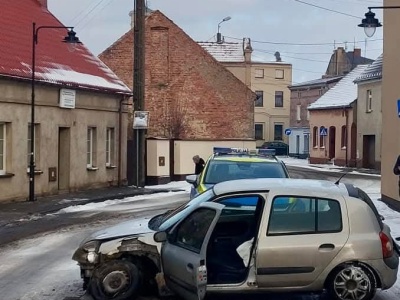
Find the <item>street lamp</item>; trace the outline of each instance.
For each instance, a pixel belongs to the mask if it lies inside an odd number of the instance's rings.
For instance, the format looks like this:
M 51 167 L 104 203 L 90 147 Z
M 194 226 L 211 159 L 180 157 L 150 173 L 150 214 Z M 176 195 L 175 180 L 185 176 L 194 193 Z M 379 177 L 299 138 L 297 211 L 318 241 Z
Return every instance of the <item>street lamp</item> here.
M 217 41 L 217 43 L 222 43 L 222 36 L 220 32 L 220 28 L 222 23 L 228 21 L 232 19 L 230 18 L 232 17 L 228 16 L 226 17 L 225 17 L 222 21 L 218 23 Z
M 365 18 L 361 21 L 363 22 L 357 26 L 362 27 L 363 27 L 366 35 L 367 37 L 371 37 L 375 34 L 376 30 L 377 27 L 381 27 L 382 25 L 376 17 L 375 19 L 375 14 L 370 10 L 375 9 L 396 9 L 400 8 L 400 6 L 381 6 L 377 7 L 368 7 L 369 11 L 365 14 Z
M 31 91 L 31 113 L 30 136 L 30 151 L 29 178 L 29 196 L 28 201 L 36 201 L 34 196 L 35 192 L 35 159 L 34 155 L 35 137 L 35 86 L 36 52 L 36 46 L 38 43 L 38 36 L 39 30 L 44 29 L 69 29 L 67 34 L 62 41 L 70 45 L 75 45 L 81 43 L 73 30 L 73 27 L 57 26 L 42 26 L 36 27 L 36 23 L 33 21 L 32 32 L 32 64 Z M 69 48 L 70 52 L 76 48 Z

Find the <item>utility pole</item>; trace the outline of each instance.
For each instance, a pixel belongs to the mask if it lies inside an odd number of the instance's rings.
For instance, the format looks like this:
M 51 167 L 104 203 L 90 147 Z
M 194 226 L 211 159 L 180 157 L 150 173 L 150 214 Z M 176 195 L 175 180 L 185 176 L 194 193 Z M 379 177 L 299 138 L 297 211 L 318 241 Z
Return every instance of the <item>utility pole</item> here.
M 146 9 L 145 0 L 135 0 L 134 17 L 134 58 L 133 91 L 134 111 L 144 111 L 145 107 L 145 13 Z M 128 161 L 132 162 L 129 167 L 133 166 L 133 170 L 128 173 L 128 185 L 135 185 L 138 187 L 145 187 L 145 150 L 146 148 L 145 129 L 135 129 L 133 136 L 133 145 L 131 144 L 133 152 L 132 154 L 130 150 L 128 153 Z

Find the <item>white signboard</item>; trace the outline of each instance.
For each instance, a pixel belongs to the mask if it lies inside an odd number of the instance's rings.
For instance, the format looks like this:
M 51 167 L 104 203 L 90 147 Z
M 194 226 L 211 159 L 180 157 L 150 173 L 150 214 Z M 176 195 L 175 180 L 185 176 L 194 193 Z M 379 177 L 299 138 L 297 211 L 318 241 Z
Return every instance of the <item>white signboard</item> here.
M 136 111 L 134 112 L 133 129 L 147 129 L 149 124 L 149 112 L 147 111 Z
M 75 90 L 67 89 L 60 89 L 60 101 L 59 101 L 61 109 L 62 108 L 67 108 L 71 109 L 75 108 L 76 92 Z

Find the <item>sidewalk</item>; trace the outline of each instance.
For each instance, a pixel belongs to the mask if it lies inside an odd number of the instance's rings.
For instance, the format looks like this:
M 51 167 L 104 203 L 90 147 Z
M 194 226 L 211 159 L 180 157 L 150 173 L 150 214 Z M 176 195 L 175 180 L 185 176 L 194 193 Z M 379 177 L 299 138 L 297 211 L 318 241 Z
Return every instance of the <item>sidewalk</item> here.
M 103 188 L 87 190 L 71 193 L 62 194 L 45 197 L 38 197 L 35 202 L 21 201 L 16 202 L 0 203 L 0 228 L 14 221 L 22 219 L 35 219 L 35 217 L 55 212 L 61 209 L 75 205 L 80 205 L 90 203 L 102 202 L 107 200 L 122 199 L 128 197 L 158 193 L 176 191 L 181 191 L 181 189 L 172 188 L 158 189 L 145 188 L 127 187 L 111 187 L 107 188 Z

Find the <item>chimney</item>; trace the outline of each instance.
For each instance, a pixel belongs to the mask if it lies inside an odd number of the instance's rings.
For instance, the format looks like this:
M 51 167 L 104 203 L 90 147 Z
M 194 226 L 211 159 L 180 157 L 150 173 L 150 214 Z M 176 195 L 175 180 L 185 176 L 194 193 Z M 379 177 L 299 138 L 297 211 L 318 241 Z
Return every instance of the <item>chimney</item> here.
M 38 0 L 38 1 L 41 5 L 43 7 L 47 9 L 48 8 L 47 1 L 48 0 Z
M 354 48 L 353 53 L 354 53 L 354 57 L 361 57 L 361 49 L 359 48 Z
M 129 12 L 129 15 L 131 19 L 131 28 L 134 28 L 135 18 L 135 11 L 133 10 Z M 150 15 L 150 14 L 155 11 L 151 10 L 146 4 L 145 15 L 146 17 Z M 47 1 L 47 0 L 43 0 L 44 1 L 48 2 Z M 42 1 L 40 0 L 38 0 L 40 1 Z
M 244 38 L 243 41 L 243 46 L 245 61 L 247 63 L 251 63 L 251 57 L 253 50 L 251 44 L 251 39 L 249 38 Z

